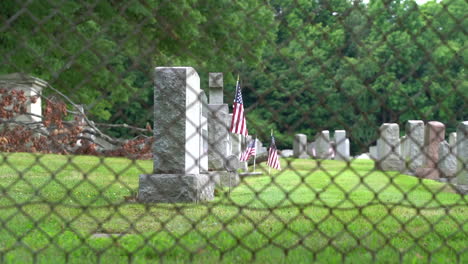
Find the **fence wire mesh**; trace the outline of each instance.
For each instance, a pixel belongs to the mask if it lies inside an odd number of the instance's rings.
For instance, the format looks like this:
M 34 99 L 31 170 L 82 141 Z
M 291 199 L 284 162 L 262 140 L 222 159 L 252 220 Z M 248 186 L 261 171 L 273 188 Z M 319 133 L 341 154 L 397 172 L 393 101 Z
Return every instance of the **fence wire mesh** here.
M 467 0 L 315 0 L 133 0 L 125 1 L 1 0 L 0 7 L 0 263 L 183 263 L 187 262 L 204 263 L 368 263 L 468 263 L 468 165 L 468 84 L 466 79 L 468 12 Z

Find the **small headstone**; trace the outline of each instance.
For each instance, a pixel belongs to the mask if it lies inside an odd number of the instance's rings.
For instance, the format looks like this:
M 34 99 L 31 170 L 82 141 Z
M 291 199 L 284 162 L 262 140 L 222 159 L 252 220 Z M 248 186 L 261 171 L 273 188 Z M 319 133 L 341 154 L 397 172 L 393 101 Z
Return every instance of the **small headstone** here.
M 208 107 L 209 111 L 208 120 L 208 140 L 209 144 L 208 158 L 209 156 L 208 165 L 210 173 L 216 184 L 221 187 L 229 187 L 236 186 L 239 182 L 239 178 L 237 173 L 231 173 L 226 171 L 227 158 L 231 155 L 232 150 L 231 135 L 229 131 L 231 116 L 229 113 L 228 105 L 223 103 L 223 73 L 209 73 L 209 81 L 210 101 Z
M 448 142 L 444 141 L 440 143 L 438 157 L 439 155 L 438 168 L 441 173 L 441 177 L 453 177 L 455 174 L 457 170 L 457 159 L 455 155 L 452 150 L 452 148 L 449 144 Z
M 209 103 L 212 104 L 223 104 L 223 73 L 209 73 Z
M 229 133 L 227 121 L 229 116 L 227 104 L 208 104 L 208 147 L 209 145 L 208 158 L 209 170 L 224 170 L 224 163 L 225 159 L 229 154 Z
M 319 159 L 329 159 L 330 157 L 331 142 L 330 141 L 329 131 L 328 130 L 324 130 L 319 133 L 315 141 L 316 153 L 316 157 Z
M 417 168 L 423 167 L 424 161 L 424 156 L 423 152 L 424 146 L 424 131 L 425 129 L 424 122 L 420 120 L 409 120 L 406 124 L 405 128 L 406 138 L 406 152 L 404 158 L 407 165 L 407 169 L 409 174 L 415 174 Z
M 378 159 L 376 163 L 377 168 L 384 171 L 401 171 L 403 168 L 403 160 L 401 156 L 400 146 L 399 129 L 399 125 L 394 123 L 384 123 L 380 128 L 380 138 L 377 145 Z
M 267 151 L 266 147 L 263 147 L 263 144 L 257 137 L 256 142 L 256 150 L 258 155 L 260 155 L 266 152 L 267 152 Z
M 370 153 L 365 153 L 361 154 L 355 157 L 355 159 L 371 159 L 370 155 L 368 154 Z
M 293 157 L 294 155 L 294 151 L 290 149 L 284 149 L 286 150 L 282 150 L 280 154 L 282 158 L 286 158 Z
M 309 158 L 309 155 L 308 157 L 306 149 L 307 145 L 307 136 L 303 134 L 296 134 L 295 137 L 293 147 L 293 154 L 295 158 L 301 158 L 301 159 L 305 158 Z
M 307 154 L 311 157 L 316 158 L 316 155 L 315 142 L 312 142 L 307 145 Z
M 346 131 L 344 130 L 335 130 L 334 139 L 335 137 L 336 151 L 336 155 L 335 159 L 337 160 L 348 161 L 350 158 L 349 139 L 346 138 Z

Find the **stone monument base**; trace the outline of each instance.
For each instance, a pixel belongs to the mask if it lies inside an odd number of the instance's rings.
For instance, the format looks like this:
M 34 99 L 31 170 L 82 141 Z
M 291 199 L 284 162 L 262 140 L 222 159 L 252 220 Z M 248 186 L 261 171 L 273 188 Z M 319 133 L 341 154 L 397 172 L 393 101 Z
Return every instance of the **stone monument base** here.
M 261 172 L 243 172 L 245 173 L 240 173 L 240 177 L 256 176 L 260 176 L 264 174 Z
M 189 202 L 208 201 L 214 199 L 214 183 L 207 174 L 153 174 L 151 175 L 140 175 L 139 180 L 139 191 L 137 197 L 137 201 L 144 203 L 168 203 Z
M 216 187 L 233 187 L 238 186 L 240 182 L 240 178 L 238 173 L 237 172 L 217 171 L 209 171 L 209 175 L 213 182 L 215 183 Z

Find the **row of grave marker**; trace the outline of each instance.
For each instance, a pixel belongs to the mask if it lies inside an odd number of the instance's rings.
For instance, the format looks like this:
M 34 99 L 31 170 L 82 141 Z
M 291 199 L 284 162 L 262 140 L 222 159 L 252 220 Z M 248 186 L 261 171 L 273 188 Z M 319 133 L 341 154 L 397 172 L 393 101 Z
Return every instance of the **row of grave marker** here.
M 229 133 L 229 127 L 232 117 L 227 104 L 223 103 L 223 73 L 209 73 L 210 102 L 200 87 L 200 80 L 196 71 L 190 67 L 158 67 L 155 71 L 154 135 L 157 140 L 153 147 L 154 175 L 140 175 L 139 200 L 145 202 L 170 202 L 212 200 L 215 183 L 221 186 L 236 186 L 239 182 L 239 175 L 234 171 L 242 166 L 246 170 L 247 164 L 237 164 L 233 157 L 239 156 L 243 145 L 250 139 Z M 385 171 L 398 171 L 424 178 L 435 179 L 456 176 L 455 184 L 465 193 L 468 183 L 468 121 L 462 122 L 457 128 L 457 133 L 450 135 L 449 142 L 445 142 L 445 127 L 442 123 L 433 121 L 426 124 L 419 120 L 411 120 L 405 125 L 406 136 L 401 139 L 398 124 L 385 123 L 380 128 L 380 137 L 376 146 L 370 147 L 370 155 L 376 162 L 376 168 Z M 315 141 L 309 144 L 305 135 L 299 134 L 295 136 L 293 156 L 300 158 L 311 156 L 321 159 L 333 158 L 348 161 L 350 158 L 349 141 L 344 130 L 335 130 L 334 143 L 330 141 L 329 131 L 321 131 Z M 257 151 L 267 151 L 262 147 L 257 145 Z M 226 168 L 227 163 L 232 169 Z

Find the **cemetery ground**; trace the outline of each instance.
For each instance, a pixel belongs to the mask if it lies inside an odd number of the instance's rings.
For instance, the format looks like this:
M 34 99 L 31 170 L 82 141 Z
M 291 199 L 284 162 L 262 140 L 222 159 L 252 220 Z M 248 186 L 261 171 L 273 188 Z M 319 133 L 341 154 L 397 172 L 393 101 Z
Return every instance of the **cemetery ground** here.
M 0 155 L 0 263 L 23 263 L 35 261 L 39 263 L 126 263 L 130 261 L 137 263 L 157 262 L 182 263 L 189 261 L 197 263 L 218 263 L 221 256 L 224 263 L 309 263 L 315 258 L 318 263 L 366 263 L 373 260 L 380 263 L 405 262 L 468 263 L 467 251 L 468 211 L 465 197 L 457 194 L 446 184 L 395 173 L 375 171 L 371 160 L 354 160 L 349 164 L 338 161 L 316 161 L 309 159 L 282 159 L 283 172 L 272 171 L 272 175 L 245 178 L 237 188 L 221 190 L 213 202 L 194 204 L 138 204 L 133 199 L 138 188 L 138 175 L 152 172 L 152 161 L 134 161 L 122 158 L 102 158 L 86 156 L 40 155 L 24 153 Z M 260 163 L 257 170 L 263 170 Z M 430 260 L 428 252 L 433 252 Z

